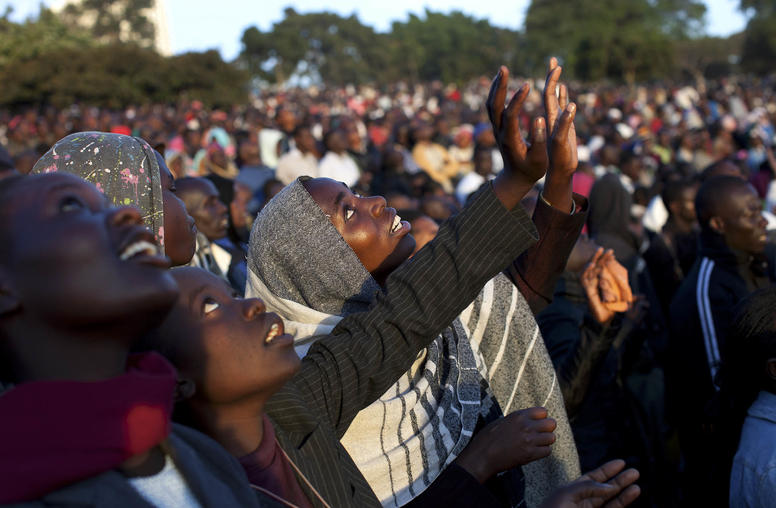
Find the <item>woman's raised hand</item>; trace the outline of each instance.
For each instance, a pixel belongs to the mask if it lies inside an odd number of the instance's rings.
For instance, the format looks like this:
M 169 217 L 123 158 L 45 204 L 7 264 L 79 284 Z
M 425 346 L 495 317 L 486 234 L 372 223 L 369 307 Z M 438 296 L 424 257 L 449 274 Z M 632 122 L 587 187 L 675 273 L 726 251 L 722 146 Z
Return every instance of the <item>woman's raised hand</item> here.
M 510 209 L 514 207 L 540 178 L 544 176 L 549 169 L 561 175 L 571 175 L 577 166 L 576 137 L 573 122 L 576 109 L 574 103 L 568 104 L 568 93 L 565 85 L 561 85 L 560 97 L 555 97 L 555 90 L 561 71 L 554 57 L 550 62 L 545 89 L 545 117 L 538 116 L 532 121 L 528 142 L 525 141 L 519 127 L 519 113 L 530 91 L 530 86 L 527 82 L 514 94 L 505 108 L 509 70 L 502 66 L 492 84 L 486 104 L 488 114 L 498 146 L 504 161 L 504 171 L 494 180 L 494 190 L 503 204 Z M 551 133 L 548 152 L 547 133 Z

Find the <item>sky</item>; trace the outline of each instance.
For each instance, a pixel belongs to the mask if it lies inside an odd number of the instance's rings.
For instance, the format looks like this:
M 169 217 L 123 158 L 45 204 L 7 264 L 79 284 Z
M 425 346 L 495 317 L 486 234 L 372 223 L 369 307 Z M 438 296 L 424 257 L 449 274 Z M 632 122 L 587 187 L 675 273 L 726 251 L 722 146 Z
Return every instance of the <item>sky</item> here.
M 526 9 L 530 0 L 423 0 L 392 0 L 385 2 L 370 2 L 362 0 L 290 0 L 278 2 L 269 0 L 254 2 L 243 0 L 159 0 L 165 3 L 173 53 L 218 49 L 223 57 L 228 60 L 235 58 L 241 49 L 240 38 L 246 28 L 256 26 L 263 31 L 271 30 L 272 24 L 283 20 L 283 11 L 288 5 L 302 13 L 329 10 L 345 16 L 355 13 L 363 23 L 381 31 L 388 31 L 392 21 L 407 19 L 409 13 L 422 14 L 426 6 L 432 10 L 446 12 L 457 10 L 478 18 L 486 18 L 494 25 L 516 29 L 521 28 Z M 725 36 L 740 31 L 745 27 L 746 19 L 737 9 L 739 0 L 704 0 L 707 6 L 706 21 L 706 31 L 711 35 Z M 9 5 L 14 9 L 12 19 L 18 21 L 37 13 L 41 0 L 0 0 L 0 13 Z M 63 0 L 42 0 L 45 5 L 61 4 Z

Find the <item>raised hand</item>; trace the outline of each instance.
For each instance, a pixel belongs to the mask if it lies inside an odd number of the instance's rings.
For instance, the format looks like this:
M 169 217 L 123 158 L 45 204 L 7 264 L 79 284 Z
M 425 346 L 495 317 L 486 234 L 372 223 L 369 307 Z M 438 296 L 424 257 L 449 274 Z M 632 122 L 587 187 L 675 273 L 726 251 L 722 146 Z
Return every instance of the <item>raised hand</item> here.
M 623 508 L 633 502 L 640 494 L 640 488 L 633 483 L 639 478 L 639 472 L 635 469 L 623 470 L 625 462 L 621 460 L 613 460 L 582 476 L 577 480 L 558 490 L 542 504 L 542 508 L 597 508 L 603 506 L 607 508 Z
M 528 145 L 524 140 L 519 127 L 519 112 L 530 91 L 530 85 L 526 82 L 513 96 L 505 109 L 509 71 L 502 65 L 492 84 L 486 104 L 487 111 L 500 152 L 504 161 L 504 171 L 494 180 L 494 191 L 506 208 L 512 209 L 541 177 L 545 175 L 549 162 L 546 145 L 546 124 L 545 119 L 538 117 L 533 120 Z
M 576 111 L 576 104 L 568 102 L 568 90 L 566 84 L 557 85 L 563 69 L 558 65 L 557 59 L 553 56 L 550 60 L 544 91 L 544 100 L 547 128 L 550 133 L 550 143 L 548 177 L 553 173 L 557 173 L 561 176 L 571 178 L 578 165 L 576 135 L 573 121 Z M 556 96 L 556 88 L 558 88 L 558 96 Z
M 561 72 L 556 59 L 552 57 L 547 77 L 544 96 L 546 118 L 538 117 L 532 121 L 528 143 L 524 140 L 519 128 L 518 116 L 531 88 L 527 82 L 514 94 L 505 109 L 509 72 L 506 67 L 502 66 L 492 84 L 486 105 L 494 134 L 505 165 L 504 172 L 500 174 L 494 182 L 494 190 L 504 205 L 511 209 L 539 179 L 547 173 L 548 178 L 544 196 L 552 205 L 570 212 L 572 208 L 571 177 L 577 166 L 576 135 L 573 122 L 577 106 L 568 103 L 568 92 L 565 85 L 560 85 L 560 96 L 556 98 L 555 91 Z M 549 152 L 547 144 L 549 131 L 550 139 Z
M 495 474 L 550 455 L 550 446 L 555 440 L 554 432 L 557 423 L 549 417 L 546 408 L 537 407 L 514 412 L 491 423 L 479 432 L 459 456 L 455 462 L 466 470 L 482 483 Z
M 577 152 L 576 134 L 573 121 L 576 111 L 576 104 L 568 102 L 568 90 L 565 84 L 558 84 L 562 69 L 558 64 L 557 59 L 553 57 L 550 61 L 543 95 L 547 128 L 550 135 L 547 176 L 543 193 L 545 199 L 552 205 L 569 213 L 572 209 L 572 176 L 578 165 Z M 556 97 L 556 88 L 559 89 Z

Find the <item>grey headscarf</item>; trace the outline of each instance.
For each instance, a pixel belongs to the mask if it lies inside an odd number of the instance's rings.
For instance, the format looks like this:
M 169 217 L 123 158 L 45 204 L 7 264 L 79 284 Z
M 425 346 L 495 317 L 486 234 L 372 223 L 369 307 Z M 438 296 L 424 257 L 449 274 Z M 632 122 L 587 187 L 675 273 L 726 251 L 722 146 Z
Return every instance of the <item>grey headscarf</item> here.
M 248 267 L 275 296 L 302 304 L 315 310 L 329 314 L 342 316 L 367 309 L 380 287 L 361 263 L 358 258 L 312 198 L 300 181 L 296 180 L 286 187 L 272 199 L 258 215 L 252 229 L 248 258 Z
M 69 135 L 55 143 L 53 147 L 37 161 L 32 170 L 31 174 L 55 172 L 64 172 L 76 175 L 93 184 L 107 197 L 113 206 L 132 205 L 140 210 L 144 223 L 155 236 L 158 243 L 164 248 L 164 233 L 163 204 L 160 169 L 153 149 L 143 139 L 114 133 L 94 132 L 80 132 Z

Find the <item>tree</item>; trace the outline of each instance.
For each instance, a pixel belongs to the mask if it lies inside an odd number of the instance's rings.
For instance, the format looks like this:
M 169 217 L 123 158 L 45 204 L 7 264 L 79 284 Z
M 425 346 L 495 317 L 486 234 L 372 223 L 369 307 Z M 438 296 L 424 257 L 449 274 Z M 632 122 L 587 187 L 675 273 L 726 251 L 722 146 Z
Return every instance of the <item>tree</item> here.
M 270 32 L 265 33 L 254 27 L 248 28 L 242 35 L 243 49 L 239 58 L 255 76 L 275 82 L 284 82 L 293 75 L 302 76 L 335 84 L 360 83 L 376 80 L 385 61 L 383 46 L 385 37 L 374 32 L 372 28 L 362 24 L 355 15 L 344 17 L 328 12 L 300 14 L 290 7 L 284 11 L 284 20 L 274 24 Z
M 146 14 L 148 10 L 153 6 L 154 0 L 80 0 L 80 3 L 71 3 L 66 5 L 61 14 L 65 22 L 73 27 L 84 28 L 95 38 L 100 41 L 106 43 L 132 42 L 144 47 L 153 47 L 155 36 L 155 27 Z
M 501 64 L 516 66 L 520 39 L 518 32 L 493 26 L 486 20 L 479 20 L 457 11 L 446 14 L 426 10 L 423 17 L 411 15 L 406 22 L 394 22 L 390 34 L 379 33 L 361 23 L 355 15 L 344 17 L 327 12 L 300 14 L 288 7 L 282 20 L 265 33 L 253 26 L 243 33 L 240 60 L 253 75 L 269 81 L 284 82 L 293 75 L 307 77 L 336 85 L 379 81 L 388 82 L 402 79 L 460 81 L 492 72 Z
M 16 23 L 9 20 L 12 11 L 9 7 L 0 19 L 0 69 L 14 61 L 24 61 L 34 59 L 51 50 L 65 48 L 71 49 L 86 48 L 94 45 L 92 38 L 86 34 L 73 29 L 64 24 L 56 14 L 46 8 L 42 8 L 37 18 L 28 19 L 21 23 Z
M 606 78 L 633 83 L 636 79 L 664 75 L 672 69 L 672 42 L 700 34 L 705 6 L 697 0 L 578 0 L 574 2 L 559 0 L 533 0 L 527 10 L 525 24 L 526 42 L 531 51 L 529 64 L 536 73 L 552 55 L 558 56 L 571 77 L 586 80 L 598 80 Z
M 766 74 L 774 72 L 773 63 L 776 59 L 776 4 L 771 0 L 740 0 L 740 8 L 749 18 L 745 32 L 741 58 L 741 65 L 745 70 L 759 74 Z
M 407 22 L 394 22 L 389 36 L 392 43 L 393 67 L 399 70 L 399 78 L 408 74 L 412 78 L 426 81 L 435 80 L 442 80 L 446 82 L 461 81 L 485 74 L 491 74 L 503 63 L 516 71 L 520 41 L 518 32 L 507 29 L 494 27 L 485 19 L 479 20 L 457 11 L 446 14 L 426 9 L 424 19 L 411 13 Z
M 675 58 L 678 69 L 683 77 L 691 77 L 702 90 L 706 78 L 716 78 L 734 73 L 736 69 L 735 64 L 740 55 L 743 37 L 741 33 L 726 38 L 716 37 L 700 37 L 676 42 L 675 47 Z

